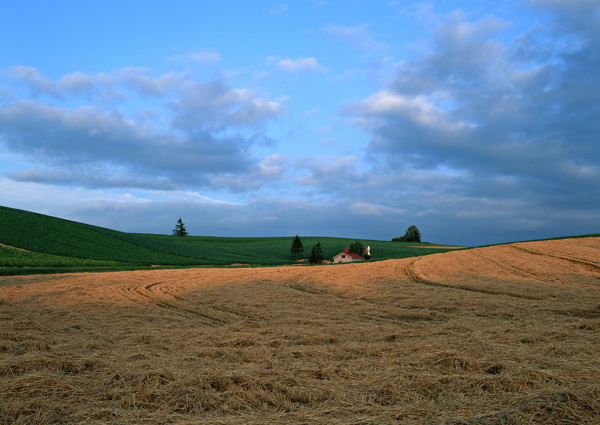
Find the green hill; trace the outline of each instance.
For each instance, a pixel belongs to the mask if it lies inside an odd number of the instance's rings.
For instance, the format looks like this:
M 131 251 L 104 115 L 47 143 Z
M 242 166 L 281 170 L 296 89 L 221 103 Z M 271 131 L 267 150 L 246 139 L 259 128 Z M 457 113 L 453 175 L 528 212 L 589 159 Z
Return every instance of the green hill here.
M 223 266 L 238 264 L 253 266 L 275 266 L 295 263 L 290 248 L 293 237 L 269 237 L 259 238 L 187 236 L 180 243 L 175 236 L 163 235 L 127 233 L 26 211 L 0 206 L 0 243 L 7 246 L 0 246 L 0 274 L 45 273 L 80 271 L 126 270 L 160 266 L 164 267 Z M 375 260 L 410 257 L 445 251 L 425 243 L 420 244 L 370 240 L 361 240 L 364 245 L 370 245 Z M 352 243 L 354 239 L 301 236 L 304 246 L 304 258 L 309 258 L 311 247 L 320 241 L 326 258 L 331 258 Z

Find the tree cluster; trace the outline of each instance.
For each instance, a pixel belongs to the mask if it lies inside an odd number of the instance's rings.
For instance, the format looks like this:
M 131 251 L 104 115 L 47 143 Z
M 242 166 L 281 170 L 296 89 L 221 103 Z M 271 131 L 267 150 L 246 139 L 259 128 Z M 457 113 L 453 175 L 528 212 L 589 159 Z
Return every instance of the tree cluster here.
M 310 256 L 308 261 L 312 264 L 321 264 L 324 259 L 323 249 L 319 241 L 315 246 L 312 247 Z M 296 260 L 298 260 L 299 254 L 303 252 L 304 250 L 303 244 L 300 237 L 296 235 L 292 243 L 290 250 L 296 256 Z
M 320 264 L 323 262 L 324 258 L 323 250 L 321 245 L 320 242 L 316 242 L 318 243 L 312 248 L 310 257 L 309 258 L 309 262 L 312 264 Z
M 419 230 L 416 225 L 412 225 L 407 228 L 405 235 L 404 235 L 400 237 L 391 239 L 394 242 L 421 242 L 421 235 Z

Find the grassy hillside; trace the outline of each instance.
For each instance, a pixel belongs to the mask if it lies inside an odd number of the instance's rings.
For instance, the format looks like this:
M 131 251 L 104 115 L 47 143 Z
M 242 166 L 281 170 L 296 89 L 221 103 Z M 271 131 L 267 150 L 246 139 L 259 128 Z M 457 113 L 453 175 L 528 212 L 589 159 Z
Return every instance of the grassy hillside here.
M 222 266 L 237 264 L 268 266 L 290 264 L 295 260 L 289 250 L 293 237 L 245 238 L 189 236 L 179 242 L 176 237 L 168 235 L 126 233 L 31 212 L 0 206 L 0 243 L 23 250 L 4 247 L 0 251 L 0 274 L 43 272 L 97 270 L 109 270 L 143 268 L 160 265 L 181 267 L 198 266 Z M 428 248 L 429 244 L 402 243 L 385 241 L 362 240 L 364 245 L 370 245 L 375 260 L 411 257 L 444 251 L 436 248 Z M 307 258 L 313 245 L 320 241 L 326 258 L 331 258 L 352 243 L 352 239 L 301 236 L 305 249 L 303 257 Z

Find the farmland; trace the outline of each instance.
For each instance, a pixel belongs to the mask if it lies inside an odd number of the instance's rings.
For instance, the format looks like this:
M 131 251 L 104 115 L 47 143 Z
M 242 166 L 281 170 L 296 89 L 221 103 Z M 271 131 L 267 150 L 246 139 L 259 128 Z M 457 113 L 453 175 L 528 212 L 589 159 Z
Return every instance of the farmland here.
M 0 424 L 123 424 L 127 423 L 312 424 L 422 423 L 469 424 L 600 424 L 600 236 L 512 244 L 383 261 L 319 267 L 195 268 L 180 270 L 142 270 L 126 272 L 0 277 Z
M 252 266 L 265 266 L 286 265 L 294 263 L 290 248 L 293 237 L 235 238 L 200 236 L 187 236 L 180 243 L 175 236 L 127 233 L 11 208 L 0 207 L 0 244 L 27 250 L 29 254 L 10 252 L 6 246 L 0 254 L 0 274 L 38 273 L 80 271 L 98 271 L 146 268 L 159 265 L 184 267 L 195 266 L 225 266 L 233 264 L 242 264 Z M 409 257 L 448 250 L 433 247 L 426 243 L 401 243 L 382 241 L 362 240 L 363 244 L 371 246 L 375 259 L 380 260 Z M 318 242 L 322 243 L 325 258 L 331 258 L 352 243 L 353 239 L 301 236 L 305 247 L 304 258 L 308 257 L 311 247 Z M 56 256 L 40 256 L 37 253 Z

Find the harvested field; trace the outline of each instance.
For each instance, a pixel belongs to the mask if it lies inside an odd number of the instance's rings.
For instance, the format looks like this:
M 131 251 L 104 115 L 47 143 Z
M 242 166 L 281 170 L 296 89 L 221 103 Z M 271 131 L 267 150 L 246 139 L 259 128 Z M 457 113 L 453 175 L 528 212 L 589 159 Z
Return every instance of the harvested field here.
M 315 267 L 296 267 L 159 270 L 95 274 L 0 277 L 0 424 L 91 424 L 244 423 L 363 424 L 370 423 L 537 424 L 600 424 L 600 237 L 513 244 L 405 259 Z

